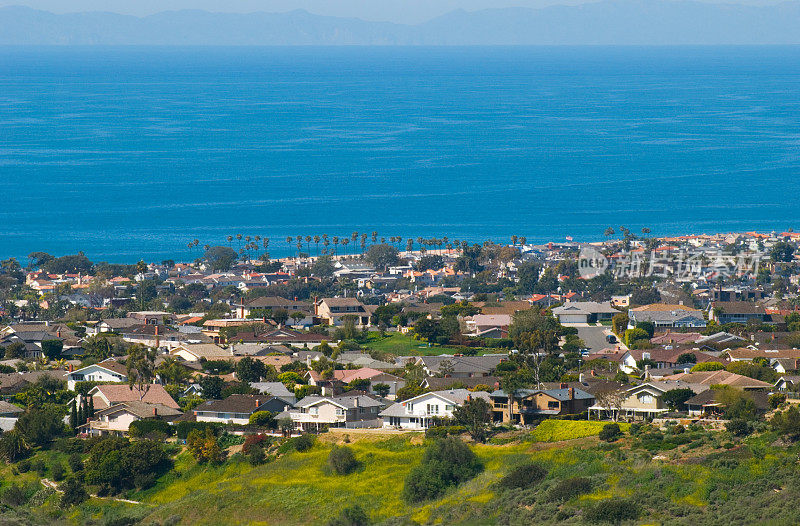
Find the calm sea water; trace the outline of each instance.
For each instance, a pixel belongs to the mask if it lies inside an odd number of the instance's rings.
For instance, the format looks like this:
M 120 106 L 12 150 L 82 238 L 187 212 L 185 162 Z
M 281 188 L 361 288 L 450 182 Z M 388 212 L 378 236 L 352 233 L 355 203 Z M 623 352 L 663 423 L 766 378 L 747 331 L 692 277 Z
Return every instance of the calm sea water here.
M 287 254 L 286 235 L 346 235 L 355 230 L 391 235 L 507 240 L 514 233 L 532 240 L 599 239 L 607 226 L 649 227 L 657 234 L 797 228 L 800 181 L 800 48 L 738 48 L 182 48 L 0 48 L 0 256 L 24 256 L 37 249 L 59 254 L 82 250 L 95 260 L 126 261 L 197 256 L 185 243 L 197 237 L 202 244 L 225 244 L 227 234 L 270 236 L 272 255 Z

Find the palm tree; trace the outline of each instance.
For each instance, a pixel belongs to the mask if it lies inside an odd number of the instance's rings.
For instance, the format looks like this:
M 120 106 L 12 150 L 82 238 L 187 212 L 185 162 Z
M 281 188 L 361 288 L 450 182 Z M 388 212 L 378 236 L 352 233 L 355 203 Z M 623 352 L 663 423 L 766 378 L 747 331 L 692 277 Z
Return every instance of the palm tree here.
M 339 237 L 338 236 L 334 236 L 332 239 L 334 246 L 334 253 L 338 254 Z
M 406 251 L 408 252 L 412 252 L 413 250 L 413 243 L 414 243 L 413 239 L 408 238 L 406 242 Z
M 229 246 L 231 245 L 233 238 L 232 234 L 227 236 L 227 241 L 229 242 Z
M 316 247 L 317 255 L 319 255 L 319 245 L 321 238 L 321 236 L 320 235 L 316 235 L 313 237 L 314 243 L 315 241 Z
M 521 236 L 519 239 L 520 243 L 522 246 L 526 245 L 527 239 L 525 236 Z
M 310 253 L 310 243 L 312 240 L 312 236 L 308 235 L 305 238 L 306 243 L 307 247 L 307 252 Z
M 236 234 L 236 238 L 239 243 L 239 245 L 241 245 L 241 241 L 243 236 L 239 233 L 240 234 Z
M 373 231 L 371 234 L 372 243 L 375 244 L 377 241 L 378 234 L 377 231 Z
M 347 238 L 343 238 L 341 241 L 342 244 L 344 248 L 344 252 L 346 253 L 346 248 L 350 241 L 351 240 Z
M 516 235 L 512 235 L 511 238 L 512 246 L 516 246 L 518 238 L 518 236 Z

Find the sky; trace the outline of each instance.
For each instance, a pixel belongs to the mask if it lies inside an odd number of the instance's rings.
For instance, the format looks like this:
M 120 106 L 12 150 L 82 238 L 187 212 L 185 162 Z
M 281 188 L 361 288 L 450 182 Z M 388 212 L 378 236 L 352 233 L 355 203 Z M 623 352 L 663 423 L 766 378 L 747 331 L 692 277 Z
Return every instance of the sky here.
M 374 21 L 388 21 L 412 24 L 422 22 L 459 8 L 471 11 L 489 8 L 520 6 L 537 8 L 555 4 L 574 5 L 594 0 L 67 0 L 0 0 L 0 6 L 19 5 L 60 13 L 87 11 L 107 11 L 140 16 L 168 10 L 191 9 L 226 12 L 249 12 L 256 11 L 279 12 L 301 9 L 320 15 L 353 17 Z M 781 0 L 699 0 L 708 2 L 762 5 L 777 3 Z

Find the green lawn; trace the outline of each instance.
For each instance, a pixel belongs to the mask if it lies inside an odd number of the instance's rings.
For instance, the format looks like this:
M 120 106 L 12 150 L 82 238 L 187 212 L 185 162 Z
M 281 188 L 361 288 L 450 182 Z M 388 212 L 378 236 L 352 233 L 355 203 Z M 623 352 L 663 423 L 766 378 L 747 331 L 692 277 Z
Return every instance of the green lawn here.
M 421 356 L 447 354 L 454 354 L 463 352 L 463 349 L 459 349 L 454 347 L 431 344 L 415 339 L 409 335 L 398 333 L 391 333 L 383 337 L 376 333 L 371 333 L 368 340 L 364 345 L 366 348 L 388 353 L 398 356 Z M 503 349 L 476 348 L 478 355 L 490 353 L 504 352 Z

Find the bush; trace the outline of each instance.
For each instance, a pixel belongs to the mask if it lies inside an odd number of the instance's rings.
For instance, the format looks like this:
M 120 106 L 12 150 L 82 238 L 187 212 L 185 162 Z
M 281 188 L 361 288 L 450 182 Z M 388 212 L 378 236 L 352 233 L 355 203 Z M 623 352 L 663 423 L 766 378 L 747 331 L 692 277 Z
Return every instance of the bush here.
M 628 520 L 634 520 L 638 518 L 640 514 L 640 509 L 637 503 L 629 499 L 613 500 L 610 499 L 601 501 L 586 512 L 586 517 L 589 522 L 604 522 L 617 523 Z
M 304 452 L 312 448 L 315 441 L 313 436 L 305 434 L 298 437 L 290 439 L 294 441 L 294 447 L 296 451 L 300 452 Z
M 328 526 L 366 526 L 370 523 L 368 517 L 365 511 L 358 505 L 353 505 L 343 509 L 338 517 L 332 519 L 328 522 Z
M 513 469 L 499 481 L 498 485 L 504 489 L 528 488 L 539 483 L 546 477 L 548 473 L 547 469 L 536 463 L 531 463 L 519 466 Z
M 52 477 L 54 481 L 59 482 L 63 480 L 65 476 L 65 471 L 64 466 L 60 462 L 56 462 L 51 466 L 50 470 Z
M 163 434 L 165 436 L 171 436 L 175 429 L 166 422 L 167 421 L 152 419 L 144 419 L 132 422 L 129 427 L 129 435 L 132 437 L 142 437 L 151 436 L 155 433 Z
M 768 400 L 770 407 L 774 409 L 778 408 L 780 405 L 786 401 L 787 397 L 784 393 L 774 393 L 768 396 Z
M 583 494 L 589 493 L 592 489 L 592 484 L 591 480 L 585 477 L 574 477 L 559 481 L 549 492 L 549 498 L 554 501 L 563 502 L 568 501 Z
M 118 493 L 124 490 L 136 488 L 144 489 L 152 484 L 156 478 L 171 468 L 171 461 L 162 444 L 148 440 L 131 442 L 127 439 L 119 437 L 109 437 L 96 441 L 92 447 L 84 469 L 85 473 L 85 481 L 89 484 L 101 486 L 101 490 L 110 493 Z
M 404 499 L 409 502 L 419 502 L 437 497 L 443 493 L 450 487 L 460 484 L 472 478 L 484 469 L 474 452 L 463 442 L 456 438 L 451 437 L 432 442 L 425 451 L 421 464 L 412 469 L 406 479 L 403 494 Z
M 245 454 L 250 454 L 252 449 L 259 448 L 263 450 L 264 447 L 268 445 L 272 442 L 272 437 L 262 434 L 253 434 L 247 436 L 243 444 L 242 451 Z
M 31 468 L 31 464 L 30 460 L 21 460 L 17 465 L 17 470 L 21 473 L 27 473 Z
M 62 491 L 63 491 L 60 502 L 61 508 L 67 508 L 81 503 L 88 499 L 88 495 L 82 483 L 74 478 L 70 477 L 62 486 Z
M 10 484 L 2 493 L 0 500 L 8 506 L 15 507 L 21 506 L 27 502 L 28 498 L 26 491 L 24 490 L 22 486 L 15 484 Z
M 185 421 L 183 422 L 179 422 L 175 427 L 175 431 L 177 438 L 183 440 L 187 439 L 190 432 L 194 430 L 198 430 L 205 434 L 206 428 L 211 428 L 215 435 L 221 435 L 222 424 L 211 422 L 191 422 Z
M 617 440 L 622 434 L 619 425 L 615 423 L 611 423 L 603 426 L 603 427 L 599 434 L 599 439 L 609 442 L 613 442 Z
M 346 446 L 340 447 L 334 446 L 329 455 L 327 462 L 330 469 L 335 473 L 339 475 L 346 475 L 351 473 L 357 469 L 359 464 L 352 449 Z
M 76 453 L 72 453 L 68 458 L 68 464 L 73 473 L 77 473 L 83 470 L 83 462 L 80 454 Z
M 275 426 L 274 415 L 269 411 L 258 411 L 251 414 L 249 420 L 249 424 L 261 427 L 266 427 L 271 428 Z
M 264 450 L 259 444 L 250 448 L 249 452 L 246 454 L 249 462 L 251 465 L 256 466 L 263 464 L 266 460 L 266 454 Z
M 741 437 L 746 436 L 750 434 L 752 430 L 750 424 L 746 421 L 742 419 L 733 419 L 726 423 L 726 430 L 735 436 Z

